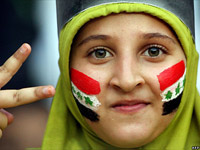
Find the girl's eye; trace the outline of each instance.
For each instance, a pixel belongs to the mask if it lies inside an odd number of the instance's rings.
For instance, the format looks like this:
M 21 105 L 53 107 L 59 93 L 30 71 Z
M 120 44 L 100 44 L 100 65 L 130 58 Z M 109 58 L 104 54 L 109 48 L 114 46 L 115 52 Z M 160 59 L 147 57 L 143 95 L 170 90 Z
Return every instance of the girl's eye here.
M 166 51 L 162 50 L 165 49 L 161 46 L 152 46 L 148 48 L 144 53 L 145 56 L 154 57 L 158 57 L 164 53 Z
M 91 56 L 97 59 L 101 59 L 112 56 L 112 54 L 103 48 L 95 48 L 91 53 L 90 52 Z

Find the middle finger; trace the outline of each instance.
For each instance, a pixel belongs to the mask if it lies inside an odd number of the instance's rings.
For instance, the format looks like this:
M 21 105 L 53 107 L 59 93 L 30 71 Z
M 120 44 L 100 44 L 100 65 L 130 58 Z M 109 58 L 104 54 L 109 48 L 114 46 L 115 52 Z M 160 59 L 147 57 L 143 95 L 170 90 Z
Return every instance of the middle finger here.
M 1 88 L 12 78 L 14 74 L 18 71 L 22 64 L 26 59 L 30 53 L 31 52 L 31 48 L 30 45 L 25 43 L 26 44 L 24 44 L 9 58 L 0 68 L 0 88 Z

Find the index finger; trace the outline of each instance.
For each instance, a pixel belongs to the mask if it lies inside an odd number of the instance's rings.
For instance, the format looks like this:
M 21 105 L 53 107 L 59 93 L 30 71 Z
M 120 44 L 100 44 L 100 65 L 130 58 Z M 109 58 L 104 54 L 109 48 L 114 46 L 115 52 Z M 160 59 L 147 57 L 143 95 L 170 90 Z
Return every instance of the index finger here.
M 6 108 L 15 107 L 17 106 L 26 104 L 34 102 L 38 100 L 44 99 L 47 98 L 54 96 L 55 92 L 55 91 L 54 87 L 50 86 L 40 86 L 38 87 L 26 88 L 18 90 L 1 90 L 0 93 L 0 108 Z

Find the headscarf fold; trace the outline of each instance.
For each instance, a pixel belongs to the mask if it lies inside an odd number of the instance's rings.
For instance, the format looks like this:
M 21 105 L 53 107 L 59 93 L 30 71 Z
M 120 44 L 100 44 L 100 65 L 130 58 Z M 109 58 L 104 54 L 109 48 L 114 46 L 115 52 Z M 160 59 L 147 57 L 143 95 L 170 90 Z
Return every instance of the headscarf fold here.
M 172 121 L 166 129 L 154 140 L 150 143 L 140 148 L 143 149 L 186 149 L 190 149 L 194 146 L 200 146 L 200 97 L 196 87 L 198 56 L 190 31 L 180 19 L 170 12 L 166 10 L 154 6 L 138 3 L 115 3 L 111 4 L 106 4 L 93 7 L 86 10 L 77 15 L 69 22 L 65 26 L 60 32 L 59 43 L 59 50 L 60 54 L 59 65 L 61 73 L 59 79 L 56 89 L 56 94 L 53 101 L 43 142 L 42 149 L 47 150 L 65 150 L 63 149 L 72 150 L 93 149 L 97 150 L 108 149 L 121 149 L 108 144 L 98 137 L 91 129 L 85 121 L 78 108 L 71 91 L 69 66 L 70 60 L 70 52 L 72 43 L 75 36 L 81 27 L 89 21 L 97 17 L 106 16 L 112 13 L 118 13 L 122 12 L 133 13 L 147 13 L 160 19 L 167 23 L 175 32 L 185 53 L 187 61 L 187 69 L 185 86 L 180 105 Z

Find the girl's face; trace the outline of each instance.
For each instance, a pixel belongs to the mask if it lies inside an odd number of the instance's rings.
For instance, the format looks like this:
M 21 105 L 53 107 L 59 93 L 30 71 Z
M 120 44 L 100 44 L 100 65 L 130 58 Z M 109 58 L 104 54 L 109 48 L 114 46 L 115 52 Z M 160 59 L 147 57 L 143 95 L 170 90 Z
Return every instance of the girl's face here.
M 184 53 L 175 35 L 166 24 L 151 16 L 143 14 L 129 14 L 123 13 L 121 14 L 114 14 L 93 20 L 86 24 L 80 31 L 73 44 L 71 56 L 71 65 L 70 67 L 77 70 L 99 82 L 100 86 L 100 93 L 96 95 L 97 98 L 101 104 L 95 112 L 99 115 L 99 121 L 94 122 L 89 120 L 86 117 L 86 121 L 92 129 L 101 139 L 114 146 L 127 148 L 134 147 L 138 147 L 147 144 L 153 140 L 165 130 L 175 115 L 175 111 L 167 115 L 162 115 L 163 111 L 163 102 L 160 95 L 161 93 L 158 77 L 160 73 L 183 60 L 184 64 L 186 60 Z

